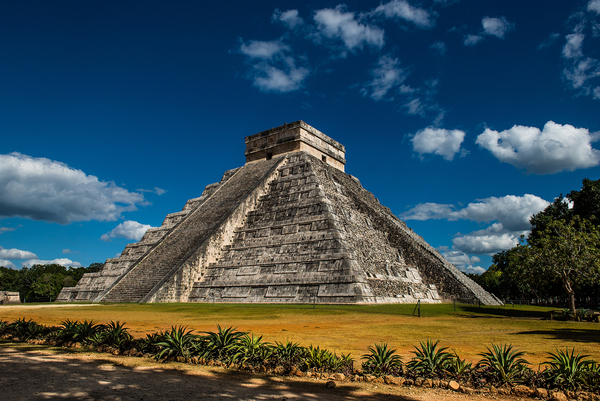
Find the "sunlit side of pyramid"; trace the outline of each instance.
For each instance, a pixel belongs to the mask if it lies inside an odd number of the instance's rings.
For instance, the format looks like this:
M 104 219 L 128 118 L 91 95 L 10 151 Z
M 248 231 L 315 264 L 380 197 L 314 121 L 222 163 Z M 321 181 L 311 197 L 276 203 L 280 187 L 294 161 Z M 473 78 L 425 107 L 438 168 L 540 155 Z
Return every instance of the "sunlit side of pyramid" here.
M 200 197 L 188 201 L 182 211 L 168 215 L 161 227 L 149 230 L 139 243 L 127 245 L 119 258 L 108 259 L 100 272 L 86 274 L 75 287 L 63 288 L 58 301 L 132 302 L 208 302 L 321 303 L 413 303 L 418 301 L 433 303 L 467 298 L 489 305 L 499 304 L 498 300 L 460 272 L 362 187 L 357 179 L 344 173 L 345 147 L 301 120 L 246 137 L 246 165 L 227 171 L 219 183 L 208 185 Z

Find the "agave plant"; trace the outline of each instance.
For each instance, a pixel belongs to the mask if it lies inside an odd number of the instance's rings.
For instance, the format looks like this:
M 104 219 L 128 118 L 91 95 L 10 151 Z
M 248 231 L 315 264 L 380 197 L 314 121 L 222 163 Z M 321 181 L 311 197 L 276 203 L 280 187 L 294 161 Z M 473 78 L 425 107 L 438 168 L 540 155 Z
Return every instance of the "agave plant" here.
M 269 343 L 262 340 L 263 336 L 256 337 L 252 334 L 244 334 L 236 345 L 235 348 L 235 352 L 232 358 L 232 361 L 240 365 L 247 364 L 254 366 L 260 365 L 269 359 L 273 352 L 273 347 Z
M 125 328 L 125 323 L 116 322 L 110 321 L 108 325 L 106 325 L 105 329 L 102 334 L 104 340 L 104 344 L 120 348 L 128 342 L 129 342 L 134 338 L 128 332 L 128 328 Z
M 456 352 L 447 360 L 447 370 L 451 377 L 457 381 L 466 380 L 469 376 L 471 372 L 472 368 L 472 364 L 464 359 L 460 359 L 460 358 Z
M 106 326 L 102 324 L 97 324 L 92 320 L 88 322 L 86 319 L 83 323 L 79 323 L 74 326 L 72 330 L 72 341 L 79 342 L 83 344 L 87 344 L 91 342 L 91 338 L 97 334 L 105 330 Z
M 406 365 L 409 370 L 420 376 L 427 377 L 443 377 L 447 372 L 448 364 L 454 355 L 446 351 L 448 347 L 438 348 L 439 340 L 434 343 L 430 340 L 425 341 L 427 342 L 420 342 L 420 347 L 415 347 L 415 351 L 411 352 L 416 355 Z
M 14 336 L 18 337 L 22 341 L 23 341 L 39 337 L 43 334 L 45 330 L 45 326 L 38 324 L 31 319 L 27 320 L 25 318 L 21 318 L 8 325 L 7 323 L 7 331 Z
M 521 375 L 527 368 L 529 362 L 521 357 L 526 353 L 512 348 L 512 345 L 504 344 L 500 346 L 492 343 L 492 349 L 486 346 L 487 352 L 479 354 L 483 359 L 478 362 L 476 367 L 481 368 L 488 369 L 491 377 L 490 378 L 503 384 L 507 383 L 510 384 L 520 381 Z
M 156 354 L 159 350 L 156 345 L 164 341 L 164 332 L 159 332 L 157 333 L 147 334 L 145 338 L 137 340 L 140 351 L 145 353 Z
M 0 335 L 2 335 L 6 334 L 7 329 L 9 324 L 8 322 L 1 319 L 0 320 Z
M 333 372 L 340 372 L 348 374 L 352 372 L 354 364 L 354 360 L 350 354 L 345 354 L 343 353 L 338 357 L 335 352 L 330 356 L 328 363 L 328 371 Z
M 586 368 L 586 372 L 584 380 L 585 386 L 589 391 L 598 392 L 600 389 L 600 364 L 591 359 Z
M 368 347 L 369 353 L 363 355 L 362 358 L 367 360 L 362 364 L 362 370 L 366 373 L 370 373 L 378 375 L 388 374 L 397 375 L 402 373 L 402 361 L 400 356 L 396 354 L 396 350 L 389 348 L 385 342 L 380 344 L 376 344 L 375 347 Z
M 66 321 L 61 322 L 61 326 L 59 329 L 58 339 L 65 341 L 73 341 L 73 336 L 75 335 L 76 329 L 80 322 L 76 321 L 72 321 L 68 319 L 64 320 Z
M 305 365 L 307 369 L 311 369 L 324 372 L 332 370 L 332 364 L 335 365 L 337 357 L 336 357 L 329 351 L 325 349 L 321 349 L 317 346 L 316 348 L 311 345 L 307 350 L 307 354 L 304 360 Z
M 287 341 L 287 344 L 276 342 L 273 350 L 272 359 L 275 365 L 279 365 L 283 366 L 289 369 L 291 366 L 300 365 L 307 354 L 307 349 L 301 346 L 297 343 Z
M 187 326 L 172 326 L 170 331 L 162 334 L 162 341 L 154 344 L 155 346 L 159 348 L 159 352 L 154 356 L 158 360 L 170 357 L 182 357 L 186 359 L 190 359 L 190 350 L 193 349 L 193 343 L 197 336 L 191 333 L 194 331 L 190 328 L 188 331 Z
M 558 386 L 570 390 L 575 390 L 581 388 L 585 383 L 586 376 L 592 362 L 590 359 L 586 359 L 588 355 L 575 354 L 573 348 L 569 353 L 569 348 L 565 348 L 565 352 L 557 348 L 555 353 L 549 353 L 550 357 L 549 361 L 543 363 L 548 366 L 548 372 L 552 381 Z
M 220 325 L 217 326 L 218 332 L 204 332 L 207 334 L 204 338 L 206 351 L 201 356 L 205 358 L 210 358 L 223 361 L 229 364 L 239 342 L 246 333 L 237 331 L 236 328 L 230 327 L 223 330 Z

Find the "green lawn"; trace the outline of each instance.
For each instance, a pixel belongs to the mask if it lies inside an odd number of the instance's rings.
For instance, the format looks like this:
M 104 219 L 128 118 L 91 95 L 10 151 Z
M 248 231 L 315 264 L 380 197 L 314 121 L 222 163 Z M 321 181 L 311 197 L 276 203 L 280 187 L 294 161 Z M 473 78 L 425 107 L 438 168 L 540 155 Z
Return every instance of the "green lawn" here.
M 0 306 L 0 319 L 11 321 L 23 317 L 48 325 L 59 325 L 64 319 L 106 322 L 112 320 L 126 322 L 132 334 L 139 336 L 181 324 L 199 331 L 215 331 L 217 325 L 232 326 L 264 336 L 267 341 L 294 341 L 306 346 L 313 344 L 338 352 L 351 353 L 356 360 L 367 351 L 367 347 L 379 342 L 387 342 L 406 358 L 410 358 L 412 347 L 427 339 L 437 340 L 467 359 L 478 360 L 478 353 L 485 351 L 485 346 L 493 343 L 509 343 L 527 352 L 527 359 L 534 363 L 542 362 L 548 353 L 556 348 L 573 347 L 600 361 L 600 324 L 584 322 L 564 322 L 545 320 L 552 308 L 526 306 L 482 307 L 458 304 L 455 312 L 452 304 L 421 305 L 421 318 L 414 315 L 415 305 L 406 304 L 363 306 L 353 305 L 311 305 L 217 304 L 136 304 L 66 305 L 59 307 L 44 307 L 47 305 Z

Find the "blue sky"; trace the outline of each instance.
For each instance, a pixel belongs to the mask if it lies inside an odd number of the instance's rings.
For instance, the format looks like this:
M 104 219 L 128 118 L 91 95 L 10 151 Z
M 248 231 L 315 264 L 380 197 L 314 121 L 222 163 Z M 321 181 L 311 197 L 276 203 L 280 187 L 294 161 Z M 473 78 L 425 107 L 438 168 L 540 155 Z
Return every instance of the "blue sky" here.
M 140 1 L 25 1 L 0 3 L 0 265 L 17 268 L 47 261 L 83 267 L 116 256 L 127 243 L 137 241 L 148 227 L 159 226 L 167 213 L 178 212 L 189 198 L 198 197 L 206 185 L 220 180 L 223 171 L 244 165 L 244 137 L 300 118 L 346 146 L 346 172 L 360 178 L 362 185 L 463 271 L 481 272 L 489 267 L 493 253 L 509 248 L 529 229 L 528 219 L 560 194 L 579 189 L 583 178 L 599 179 L 600 93 L 600 0 L 568 1 L 424 1 L 400 0 L 331 2 L 269 1 L 254 2 Z

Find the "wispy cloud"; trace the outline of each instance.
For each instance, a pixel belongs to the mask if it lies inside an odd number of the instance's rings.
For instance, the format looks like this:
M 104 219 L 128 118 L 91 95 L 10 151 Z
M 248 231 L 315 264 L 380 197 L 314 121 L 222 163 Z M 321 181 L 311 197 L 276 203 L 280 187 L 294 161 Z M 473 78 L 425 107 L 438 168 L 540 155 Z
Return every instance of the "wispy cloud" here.
M 442 56 L 444 56 L 445 55 L 447 51 L 447 47 L 445 43 L 440 41 L 438 41 L 433 43 L 428 47 L 432 50 L 438 54 Z
M 481 25 L 482 23 L 482 30 L 476 34 L 469 34 L 465 35 L 463 43 L 466 46 L 474 46 L 482 41 L 487 36 L 493 36 L 500 39 L 504 39 L 507 33 L 515 29 L 515 24 L 510 22 L 504 17 L 489 17 L 487 16 L 482 18 Z
M 300 89 L 311 71 L 307 67 L 296 66 L 297 62 L 293 56 L 289 55 L 291 48 L 280 40 L 273 41 L 250 41 L 247 43 L 242 43 L 239 50 L 244 55 L 248 57 L 248 62 L 253 65 L 248 77 L 253 81 L 253 85 L 265 92 L 287 93 Z
M 383 29 L 371 24 L 358 21 L 354 12 L 348 11 L 345 5 L 338 5 L 335 9 L 327 8 L 316 11 L 313 18 L 316 23 L 316 31 L 313 37 L 317 43 L 323 43 L 323 41 L 330 40 L 336 42 L 341 42 L 343 49 L 352 52 L 362 49 L 365 45 L 371 47 L 379 49 L 383 47 L 385 42 Z
M 548 48 L 552 46 L 557 42 L 560 37 L 560 33 L 551 33 L 545 41 L 538 46 L 538 50 L 540 50 Z
M 167 190 L 157 187 L 155 187 L 155 188 L 151 190 L 147 189 L 136 189 L 137 192 L 148 193 L 153 193 L 160 196 L 167 192 Z
M 600 14 L 600 0 L 590 0 L 588 4 L 587 5 L 587 10 L 591 12 L 595 12 L 596 14 Z
M 379 60 L 375 68 L 371 72 L 373 79 L 366 84 L 360 92 L 365 96 L 370 96 L 373 100 L 378 101 L 385 98 L 392 89 L 400 86 L 404 81 L 408 72 L 400 66 L 400 62 L 397 58 L 393 58 L 389 56 L 382 56 Z M 393 97 L 389 99 L 390 101 Z
M 276 8 L 272 16 L 272 22 L 279 22 L 285 25 L 291 29 L 295 29 L 295 28 L 304 25 L 304 20 L 299 16 L 299 12 L 295 9 L 289 10 L 283 12 Z
M 480 35 L 478 35 L 468 34 L 467 36 L 466 34 L 463 43 L 466 46 L 473 46 L 480 42 L 484 38 Z
M 390 19 L 398 19 L 410 22 L 421 28 L 429 28 L 435 25 L 435 20 L 432 16 L 431 13 L 424 9 L 413 6 L 406 0 L 393 0 L 387 3 L 382 4 L 375 9 L 373 13 L 376 14 L 381 14 Z
M 568 22 L 572 25 L 571 33 L 565 35 L 565 42 L 562 48 L 562 56 L 564 60 L 563 79 L 569 84 L 570 88 L 576 90 L 578 95 L 591 96 L 596 99 L 599 98 L 597 94 L 600 90 L 600 86 L 596 78 L 600 77 L 600 61 L 586 53 L 585 46 L 586 42 L 594 41 L 597 42 L 600 35 L 600 24 L 593 20 L 598 16 L 600 7 L 600 0 L 592 0 L 587 5 L 587 13 L 584 11 L 574 13 L 570 18 Z M 594 48 L 588 43 L 587 48 L 589 49 Z M 591 40 L 589 34 L 585 33 L 591 31 Z

